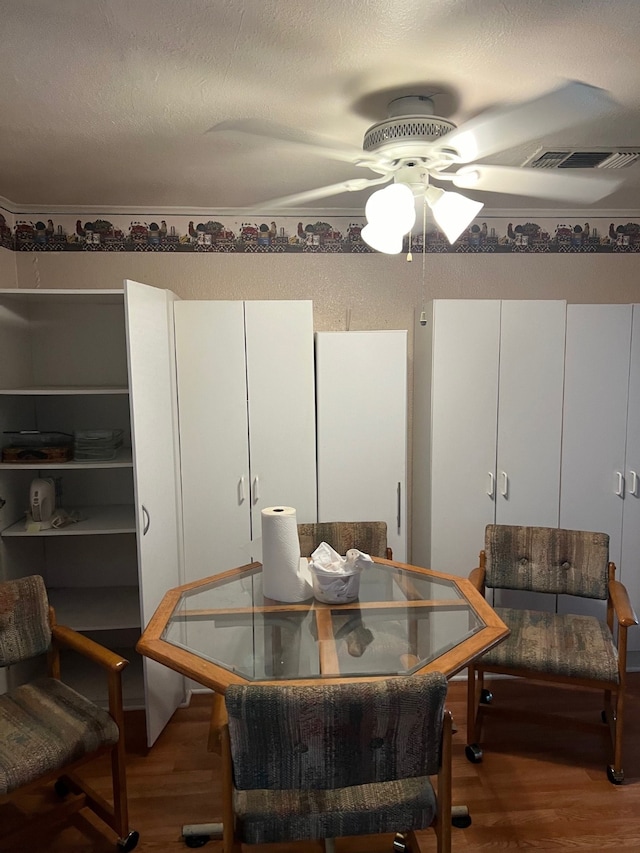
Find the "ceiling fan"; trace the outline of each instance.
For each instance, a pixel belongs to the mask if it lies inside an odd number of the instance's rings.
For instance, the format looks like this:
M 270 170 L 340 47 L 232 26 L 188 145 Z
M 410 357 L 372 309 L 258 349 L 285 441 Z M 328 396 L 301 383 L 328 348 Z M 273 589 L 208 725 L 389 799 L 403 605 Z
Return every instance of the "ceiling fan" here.
M 362 151 L 327 140 L 311 141 L 292 130 L 274 128 L 252 120 L 222 122 L 211 131 L 232 130 L 305 146 L 308 151 L 367 169 L 378 176 L 357 178 L 270 200 L 259 208 L 286 207 L 393 182 L 390 186 L 373 193 L 366 206 L 367 225 L 361 235 L 374 248 L 390 253 L 402 251 L 402 237 L 414 226 L 417 200 L 431 208 L 434 218 L 452 244 L 468 226 L 484 204 L 441 188 L 431 182 L 450 184 L 456 188 L 504 193 L 584 204 L 594 202 L 613 192 L 622 182 L 620 178 L 594 174 L 593 170 L 565 170 L 561 173 L 481 163 L 484 158 L 552 133 L 595 119 L 613 109 L 615 103 L 605 90 L 576 81 L 569 81 L 558 88 L 530 100 L 488 110 L 457 127 L 450 120 L 434 115 L 434 98 L 424 95 L 409 95 L 396 98 L 389 104 L 387 118 L 366 129 Z

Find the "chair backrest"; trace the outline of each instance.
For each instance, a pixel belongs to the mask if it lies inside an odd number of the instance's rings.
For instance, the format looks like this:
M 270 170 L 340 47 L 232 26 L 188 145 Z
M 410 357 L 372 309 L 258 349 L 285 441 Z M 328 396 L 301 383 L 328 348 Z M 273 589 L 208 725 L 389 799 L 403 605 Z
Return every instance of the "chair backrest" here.
M 485 533 L 486 575 L 485 582 L 488 587 L 574 595 L 594 599 L 608 599 L 609 536 L 604 533 L 529 526 L 487 525 Z
M 330 789 L 437 774 L 439 768 L 444 707 L 447 690 L 446 678 L 440 673 L 432 673 L 422 676 L 402 677 L 369 683 L 324 684 L 298 687 L 255 684 L 230 686 L 225 693 L 235 785 L 238 790 L 261 789 L 281 790 L 300 789 Z
M 0 583 L 0 667 L 15 664 L 46 652 L 50 646 L 51 636 L 46 589 L 42 577 L 35 575 Z
M 324 523 L 303 523 L 297 525 L 302 557 L 309 557 L 322 541 L 332 546 L 340 555 L 344 555 L 348 549 L 355 548 L 373 557 L 385 558 L 387 554 L 387 527 L 386 522 L 328 522 Z

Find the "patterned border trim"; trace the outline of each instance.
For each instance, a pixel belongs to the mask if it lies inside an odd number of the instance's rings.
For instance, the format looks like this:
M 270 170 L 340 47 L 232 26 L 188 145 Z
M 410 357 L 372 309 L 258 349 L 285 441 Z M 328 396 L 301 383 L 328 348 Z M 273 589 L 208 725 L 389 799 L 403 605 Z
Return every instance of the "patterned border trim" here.
M 305 222 L 292 218 L 251 222 L 237 220 L 197 222 L 186 215 L 135 221 L 121 215 L 87 221 L 68 215 L 53 218 L 45 214 L 30 220 L 17 218 L 11 224 L 0 212 L 0 246 L 15 251 L 167 252 L 284 253 L 375 253 L 361 238 L 364 222 L 335 217 L 332 222 L 318 221 Z M 640 224 L 633 222 L 615 222 L 602 218 L 580 223 L 560 223 L 547 219 L 514 222 L 488 216 L 475 221 L 452 246 L 433 224 L 428 226 L 423 247 L 422 233 L 405 237 L 404 252 L 424 253 L 621 253 L 640 252 Z

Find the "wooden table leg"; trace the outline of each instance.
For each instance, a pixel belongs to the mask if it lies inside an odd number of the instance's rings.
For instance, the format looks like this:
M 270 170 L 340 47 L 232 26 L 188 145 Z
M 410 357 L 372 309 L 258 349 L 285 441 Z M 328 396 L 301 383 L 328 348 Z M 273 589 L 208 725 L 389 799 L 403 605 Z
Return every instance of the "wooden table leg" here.
M 213 696 L 212 710 L 208 740 L 207 750 L 221 756 L 220 730 L 228 721 L 224 699 L 224 695 L 216 692 Z

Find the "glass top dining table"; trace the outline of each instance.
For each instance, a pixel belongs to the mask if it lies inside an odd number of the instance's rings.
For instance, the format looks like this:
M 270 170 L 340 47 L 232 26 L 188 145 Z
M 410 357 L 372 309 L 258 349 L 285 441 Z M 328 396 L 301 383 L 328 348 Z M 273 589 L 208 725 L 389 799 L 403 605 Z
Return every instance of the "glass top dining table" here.
M 347 604 L 325 604 L 313 598 L 299 603 L 283 603 L 266 598 L 263 593 L 261 563 L 255 563 L 169 590 L 138 643 L 137 650 L 223 694 L 229 683 L 266 682 L 308 683 L 320 680 L 376 679 L 439 670 L 449 677 L 505 637 L 509 630 L 468 580 L 377 557 L 361 574 L 359 599 Z

